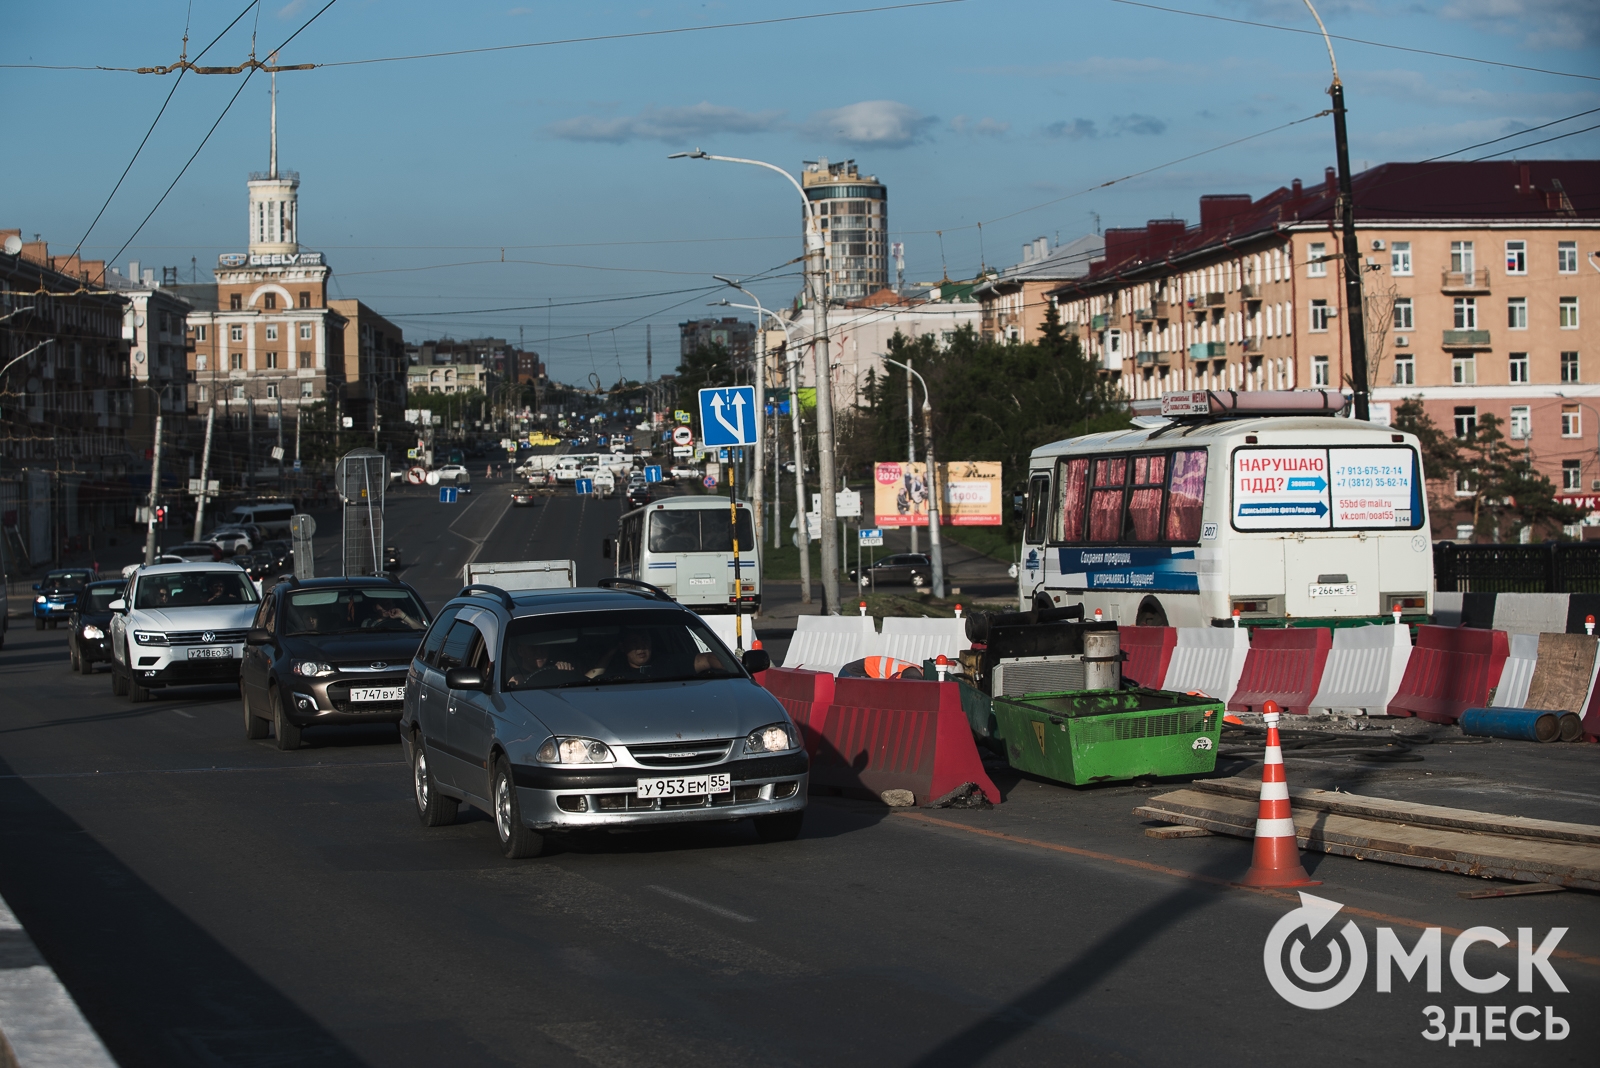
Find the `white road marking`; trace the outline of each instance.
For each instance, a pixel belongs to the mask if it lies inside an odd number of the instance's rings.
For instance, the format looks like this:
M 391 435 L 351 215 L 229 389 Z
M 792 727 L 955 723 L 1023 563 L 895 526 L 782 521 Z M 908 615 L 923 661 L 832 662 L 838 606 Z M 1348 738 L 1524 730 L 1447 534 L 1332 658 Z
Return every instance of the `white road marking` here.
M 197 718 L 192 714 L 182 710 L 175 709 L 176 714 L 192 719 Z
M 755 923 L 755 919 L 722 907 L 658 885 L 650 885 L 645 888 L 662 895 L 741 923 Z

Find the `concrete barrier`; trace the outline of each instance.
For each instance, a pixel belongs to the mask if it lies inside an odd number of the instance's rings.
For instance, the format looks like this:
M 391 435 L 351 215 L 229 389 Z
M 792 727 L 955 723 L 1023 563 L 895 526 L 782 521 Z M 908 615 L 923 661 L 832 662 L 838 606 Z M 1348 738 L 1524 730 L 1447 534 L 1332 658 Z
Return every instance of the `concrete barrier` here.
M 886 789 L 910 790 L 922 806 L 966 782 L 976 783 L 991 803 L 999 803 L 1002 797 L 982 767 L 967 716 L 963 710 L 958 684 L 907 680 L 837 679 L 832 704 L 827 707 L 811 766 L 811 786 L 832 787 L 850 795 L 877 797 Z
M 1399 690 L 1389 706 L 1390 715 L 1417 716 L 1434 722 L 1454 723 L 1467 708 L 1487 706 L 1490 689 L 1499 678 L 1509 653 L 1509 638 L 1504 632 L 1467 627 L 1451 628 L 1429 625 L 1418 626 L 1415 645 Z
M 1494 604 L 1491 629 L 1517 634 L 1564 633 L 1567 629 L 1570 595 L 1565 593 L 1502 593 L 1497 595 Z
M 1177 628 L 1177 638 L 1161 688 L 1186 693 L 1200 693 L 1219 700 L 1226 700 L 1237 688 L 1250 646 L 1249 631 L 1244 628 L 1203 628 Z
M 918 664 L 943 654 L 953 662 L 957 661 L 959 652 L 971 646 L 966 636 L 964 619 L 893 617 L 883 617 L 875 653 Z
M 836 672 L 844 663 L 878 653 L 878 635 L 872 618 L 865 616 L 802 616 L 796 618 L 796 629 L 787 650 L 783 666 L 787 668 L 806 668 L 819 671 Z
M 702 621 L 732 650 L 736 649 L 735 620 L 733 615 L 701 615 Z M 743 639 L 743 649 L 752 648 L 752 640 L 757 636 L 754 626 L 754 617 L 747 614 L 742 617 Z
M 1313 628 L 1255 629 L 1252 633 L 1252 643 L 1237 688 L 1226 706 L 1232 711 L 1260 711 L 1267 700 L 1275 701 L 1286 713 L 1306 715 L 1331 651 L 1332 635 L 1329 628 Z
M 808 754 L 815 755 L 826 710 L 833 700 L 836 677 L 831 673 L 803 669 L 771 668 L 755 676 L 757 683 L 779 700 L 801 731 Z
M 1308 708 L 1312 713 L 1382 715 L 1399 688 L 1412 648 L 1409 626 L 1380 625 L 1338 629 L 1333 632 L 1332 643 L 1317 692 Z
M 1509 654 L 1503 665 L 1499 679 L 1492 695 L 1492 704 L 1496 706 L 1519 708 L 1524 706 L 1538 659 L 1539 636 L 1535 634 L 1512 634 L 1509 638 Z
M 1120 647 L 1126 658 L 1122 665 L 1122 677 L 1154 690 L 1163 688 L 1177 642 L 1177 628 L 1123 626 L 1119 628 Z

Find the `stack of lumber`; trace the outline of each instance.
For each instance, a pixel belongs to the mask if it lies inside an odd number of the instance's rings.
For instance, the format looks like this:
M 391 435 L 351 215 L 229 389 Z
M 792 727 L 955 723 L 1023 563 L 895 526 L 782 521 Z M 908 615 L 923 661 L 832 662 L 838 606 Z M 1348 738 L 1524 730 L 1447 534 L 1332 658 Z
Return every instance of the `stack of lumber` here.
M 1314 789 L 1290 790 L 1291 811 L 1301 849 L 1482 877 L 1600 890 L 1600 826 L 1539 820 Z M 1154 797 L 1133 812 L 1142 817 L 1253 839 L 1261 783 L 1239 778 L 1197 781 L 1188 788 Z

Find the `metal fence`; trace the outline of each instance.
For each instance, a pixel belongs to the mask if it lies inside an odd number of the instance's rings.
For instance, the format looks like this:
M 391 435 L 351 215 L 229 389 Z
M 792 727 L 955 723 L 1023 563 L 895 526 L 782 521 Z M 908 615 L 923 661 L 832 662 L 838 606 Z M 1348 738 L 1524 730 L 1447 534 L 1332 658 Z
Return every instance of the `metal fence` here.
M 1523 544 L 1459 544 L 1443 542 L 1434 546 L 1435 587 L 1437 591 L 1470 593 L 1600 593 L 1600 542 L 1582 542 Z

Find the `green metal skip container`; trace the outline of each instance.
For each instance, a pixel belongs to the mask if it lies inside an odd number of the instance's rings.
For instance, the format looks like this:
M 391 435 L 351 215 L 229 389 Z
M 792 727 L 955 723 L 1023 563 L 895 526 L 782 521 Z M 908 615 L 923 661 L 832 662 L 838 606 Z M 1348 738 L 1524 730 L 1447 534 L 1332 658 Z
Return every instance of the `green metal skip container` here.
M 1025 694 L 991 699 L 992 735 L 1001 742 L 1010 765 L 1019 770 L 1073 785 L 1139 778 L 1206 774 L 1214 772 L 1224 710 L 1224 703 L 1209 698 L 1140 688 L 1106 691 Z

